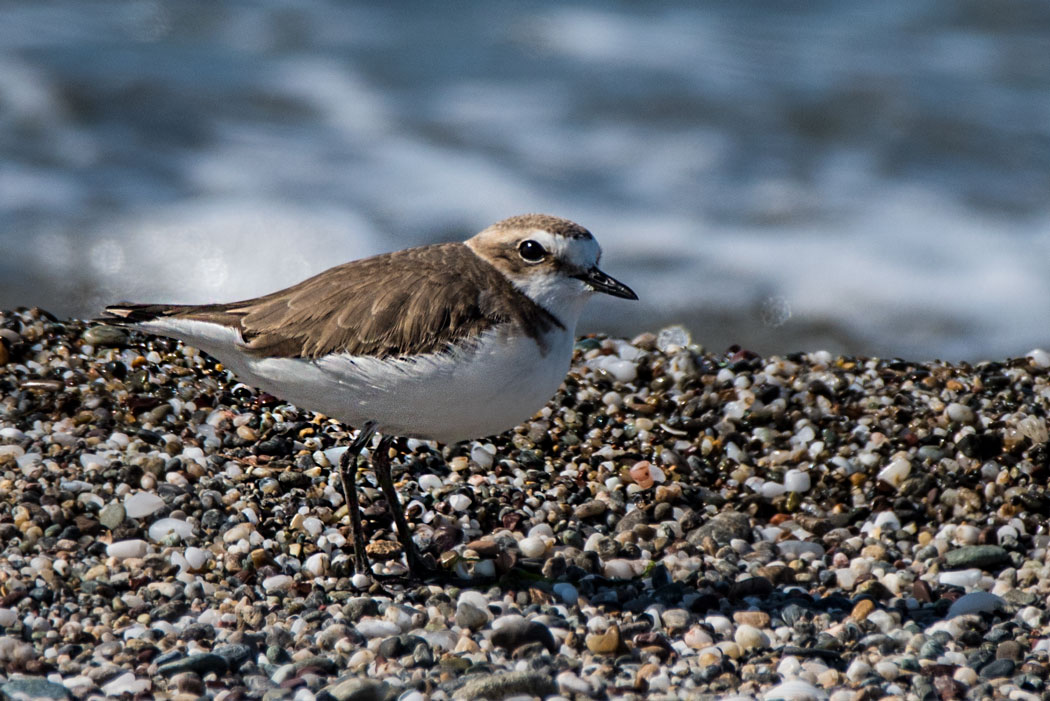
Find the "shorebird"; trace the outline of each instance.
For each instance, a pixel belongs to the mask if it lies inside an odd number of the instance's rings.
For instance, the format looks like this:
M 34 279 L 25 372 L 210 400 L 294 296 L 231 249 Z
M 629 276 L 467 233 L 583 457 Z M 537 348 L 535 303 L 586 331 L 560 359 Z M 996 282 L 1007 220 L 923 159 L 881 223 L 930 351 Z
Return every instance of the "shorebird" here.
M 637 294 L 597 268 L 602 251 L 591 232 L 576 223 L 549 215 L 529 214 L 502 220 L 465 241 L 417 247 L 345 263 L 283 290 L 240 302 L 197 305 L 171 304 L 119 304 L 107 307 L 103 321 L 181 340 L 217 358 L 241 380 L 305 409 L 318 412 L 361 430 L 338 462 L 352 527 L 357 571 L 366 571 L 365 538 L 356 491 L 357 457 L 377 432 L 382 436 L 371 457 L 376 479 L 388 503 L 411 572 L 418 573 L 422 567 L 390 474 L 389 450 L 393 437 L 420 438 L 448 444 L 498 434 L 531 417 L 556 391 L 570 367 L 577 322 L 588 299 L 596 292 L 633 300 Z

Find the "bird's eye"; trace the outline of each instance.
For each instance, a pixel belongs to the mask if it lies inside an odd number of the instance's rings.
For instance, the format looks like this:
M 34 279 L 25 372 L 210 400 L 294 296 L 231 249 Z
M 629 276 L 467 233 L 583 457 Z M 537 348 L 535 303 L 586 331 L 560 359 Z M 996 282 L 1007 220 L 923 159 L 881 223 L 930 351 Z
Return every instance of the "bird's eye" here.
M 530 263 L 536 263 L 543 260 L 547 252 L 541 244 L 534 240 L 529 239 L 522 242 L 518 248 L 519 253 L 523 260 Z

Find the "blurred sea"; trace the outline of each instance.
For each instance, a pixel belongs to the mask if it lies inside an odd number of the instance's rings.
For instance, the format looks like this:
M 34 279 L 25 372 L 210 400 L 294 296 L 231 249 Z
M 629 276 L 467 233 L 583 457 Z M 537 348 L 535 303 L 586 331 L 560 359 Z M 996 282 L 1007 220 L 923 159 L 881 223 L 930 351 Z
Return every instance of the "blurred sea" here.
M 348 259 L 417 244 L 464 237 L 507 215 L 541 210 L 575 219 L 595 232 L 605 249 L 604 267 L 640 292 L 642 303 L 592 303 L 582 329 L 629 334 L 681 321 L 712 350 L 734 342 L 764 353 L 819 349 L 922 359 L 994 359 L 1050 344 L 1050 4 L 1026 1 L 663 2 L 491 1 L 485 3 L 183 0 L 24 0 L 0 4 L 0 308 L 38 304 L 59 315 L 94 315 L 106 301 L 226 301 L 267 292 Z

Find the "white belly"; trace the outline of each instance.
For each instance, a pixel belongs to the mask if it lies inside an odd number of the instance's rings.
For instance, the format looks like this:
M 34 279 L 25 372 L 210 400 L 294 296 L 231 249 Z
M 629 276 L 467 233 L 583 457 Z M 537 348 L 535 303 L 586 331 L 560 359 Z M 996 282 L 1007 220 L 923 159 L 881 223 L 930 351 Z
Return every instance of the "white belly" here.
M 447 443 L 492 435 L 506 430 L 529 418 L 549 400 L 563 380 L 571 362 L 574 329 L 558 330 L 548 336 L 546 354 L 531 337 L 487 331 L 473 347 L 406 360 L 378 360 L 367 357 L 342 355 L 313 360 L 286 358 L 258 358 L 242 353 L 227 333 L 236 336 L 230 329 L 217 333 L 214 325 L 192 322 L 194 334 L 180 320 L 178 329 L 160 329 L 143 323 L 144 329 L 176 336 L 194 344 L 223 362 L 244 382 L 260 388 L 305 409 L 319 412 L 356 427 L 373 420 L 382 434 L 438 440 Z M 205 336 L 199 326 L 212 327 Z

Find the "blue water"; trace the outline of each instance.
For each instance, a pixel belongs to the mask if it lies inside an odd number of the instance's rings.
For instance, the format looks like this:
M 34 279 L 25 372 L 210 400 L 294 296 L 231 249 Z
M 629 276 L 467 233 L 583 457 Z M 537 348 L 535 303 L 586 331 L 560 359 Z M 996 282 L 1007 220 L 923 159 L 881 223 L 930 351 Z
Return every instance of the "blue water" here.
M 604 268 L 635 287 L 643 301 L 592 303 L 584 329 L 628 334 L 678 321 L 713 350 L 735 342 L 762 352 L 827 349 L 867 354 L 975 360 L 1017 354 L 1050 342 L 1050 4 L 1028 2 L 644 2 L 276 2 L 27 0 L 0 5 L 0 308 L 37 304 L 61 315 L 94 315 L 106 301 L 224 301 L 264 293 L 351 258 L 415 244 L 462 238 L 512 213 L 546 211 L 575 219 L 595 232 L 605 249 Z

